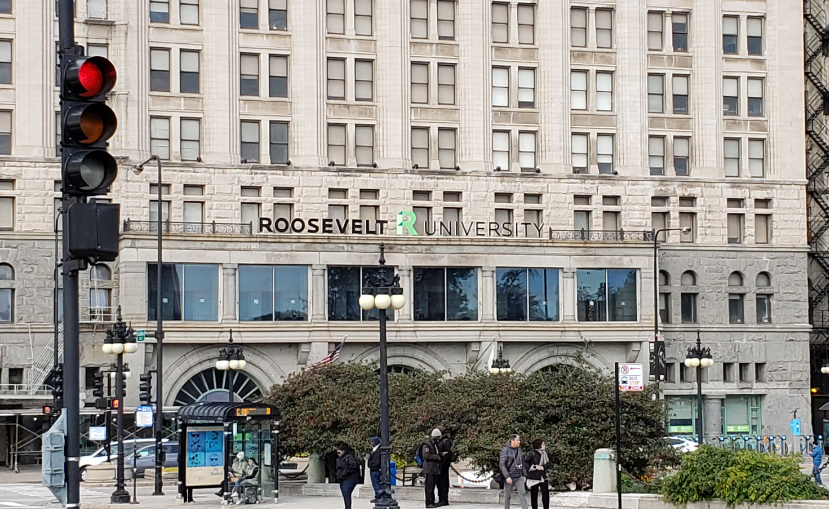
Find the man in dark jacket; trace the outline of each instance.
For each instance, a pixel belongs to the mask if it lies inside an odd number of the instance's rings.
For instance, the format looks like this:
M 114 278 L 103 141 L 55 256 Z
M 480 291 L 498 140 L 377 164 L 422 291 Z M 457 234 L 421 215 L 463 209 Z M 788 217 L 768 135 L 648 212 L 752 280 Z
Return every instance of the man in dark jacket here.
M 421 447 L 420 451 L 423 462 L 422 473 L 425 477 L 425 499 L 427 508 L 434 508 L 439 506 L 435 502 L 435 489 L 437 477 L 440 473 L 440 466 L 441 458 L 437 444 L 441 437 L 441 433 L 439 429 L 434 429 L 430 437 L 425 440 Z
M 375 496 L 371 503 L 375 502 L 380 498 L 381 490 L 381 479 L 380 470 L 381 466 L 380 449 L 380 439 L 377 437 L 372 437 L 370 441 L 372 449 L 368 459 L 368 466 L 370 474 L 370 477 Z
M 522 509 L 528 509 L 525 485 L 523 461 L 523 456 L 520 448 L 521 444 L 521 438 L 517 435 L 511 435 L 508 442 L 501 451 L 499 461 L 499 469 L 505 480 L 504 489 L 504 493 L 505 509 L 509 509 L 511 496 L 513 487 L 517 490 Z
M 437 506 L 449 506 L 448 495 L 450 486 L 449 473 L 453 459 L 452 444 L 449 435 L 443 434 L 440 440 L 437 444 L 438 450 L 441 457 L 440 466 L 440 473 L 437 479 L 438 502 Z

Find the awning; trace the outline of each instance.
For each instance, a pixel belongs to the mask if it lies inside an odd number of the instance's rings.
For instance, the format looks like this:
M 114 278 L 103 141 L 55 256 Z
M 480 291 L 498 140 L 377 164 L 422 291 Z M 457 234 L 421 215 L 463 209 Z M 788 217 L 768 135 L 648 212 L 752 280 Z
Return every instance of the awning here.
M 181 407 L 176 416 L 183 421 L 192 423 L 197 422 L 222 423 L 227 422 L 253 420 L 281 420 L 281 414 L 277 407 L 262 403 L 201 402 Z

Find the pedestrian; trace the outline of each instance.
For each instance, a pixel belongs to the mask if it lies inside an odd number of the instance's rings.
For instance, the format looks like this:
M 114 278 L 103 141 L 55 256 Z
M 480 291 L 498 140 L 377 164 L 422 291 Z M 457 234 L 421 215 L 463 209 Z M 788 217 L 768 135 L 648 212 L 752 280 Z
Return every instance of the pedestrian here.
M 345 509 L 351 509 L 352 505 L 352 494 L 358 483 L 360 475 L 360 469 L 359 464 L 346 444 L 339 444 L 337 448 L 336 474 L 339 481 Z
M 521 444 L 521 440 L 519 435 L 510 435 L 509 440 L 500 452 L 499 465 L 500 471 L 505 480 L 504 489 L 504 497 L 505 509 L 510 509 L 510 503 L 513 487 L 517 490 L 522 509 L 528 509 L 525 486 L 524 467 L 522 453 L 520 448 Z
M 371 503 L 375 503 L 381 497 L 381 479 L 380 470 L 381 466 L 380 447 L 380 439 L 377 437 L 371 437 L 370 442 L 372 449 L 368 461 L 368 466 L 372 485 L 374 492 L 374 499 L 371 500 Z
M 439 506 L 435 502 L 435 490 L 437 478 L 440 474 L 441 458 L 437 445 L 441 437 L 441 433 L 439 429 L 434 429 L 431 434 L 423 443 L 420 448 L 420 454 L 423 461 L 422 471 L 421 472 L 425 477 L 425 500 L 427 508 L 434 508 Z
M 537 439 L 532 442 L 532 450 L 524 457 L 527 473 L 527 485 L 530 489 L 530 498 L 532 509 L 538 509 L 538 493 L 541 491 L 543 509 L 549 509 L 549 486 L 547 475 L 550 464 L 544 441 L 540 439 Z
M 452 442 L 448 434 L 442 434 L 440 441 L 436 444 L 441 458 L 440 463 L 440 473 L 437 479 L 438 502 L 436 506 L 440 507 L 449 505 L 448 498 L 449 490 L 450 486 L 449 473 L 453 459 Z M 442 433 L 442 428 L 438 428 Z
M 258 486 L 259 468 L 254 458 L 247 458 L 247 464 L 240 473 L 235 484 L 234 491 L 238 493 L 239 497 L 236 503 L 238 505 L 243 503 L 246 499 L 244 487 Z
M 244 470 L 246 465 L 245 456 L 245 452 L 238 452 L 229 470 L 230 477 L 239 476 Z M 229 492 L 229 483 L 227 478 L 222 483 L 219 491 L 214 494 L 223 498 L 225 490 Z
M 814 445 L 814 447 L 810 455 L 813 459 L 813 473 L 815 480 L 818 485 L 822 485 L 821 475 L 820 468 L 822 462 L 823 456 L 823 451 L 821 447 L 820 441 L 816 439 Z

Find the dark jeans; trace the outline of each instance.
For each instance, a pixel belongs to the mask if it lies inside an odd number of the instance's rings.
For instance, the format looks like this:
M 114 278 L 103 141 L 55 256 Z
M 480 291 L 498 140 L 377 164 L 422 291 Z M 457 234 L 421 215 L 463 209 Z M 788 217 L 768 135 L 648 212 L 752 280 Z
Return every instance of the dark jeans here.
M 425 499 L 426 505 L 433 505 L 435 502 L 435 490 L 437 478 L 439 474 L 425 474 Z
M 530 497 L 531 505 L 532 509 L 538 509 L 538 504 L 537 497 L 540 489 L 541 493 L 542 503 L 544 509 L 549 509 L 549 484 L 546 480 L 540 484 L 536 484 L 530 488 Z
M 817 484 L 820 485 L 822 484 L 820 468 L 820 465 L 813 465 L 813 473 Z
M 374 499 L 379 499 L 381 492 L 381 474 L 380 470 L 370 470 L 370 477 L 375 496 Z
M 450 485 L 449 474 L 449 470 L 448 466 L 444 471 L 442 466 L 441 473 L 437 475 L 436 483 L 437 487 L 438 497 L 438 503 L 448 503 L 448 494 Z
M 352 505 L 352 493 L 356 487 L 358 483 L 358 479 L 354 478 L 352 478 L 341 481 L 340 486 L 345 505 L 345 509 L 351 509 Z

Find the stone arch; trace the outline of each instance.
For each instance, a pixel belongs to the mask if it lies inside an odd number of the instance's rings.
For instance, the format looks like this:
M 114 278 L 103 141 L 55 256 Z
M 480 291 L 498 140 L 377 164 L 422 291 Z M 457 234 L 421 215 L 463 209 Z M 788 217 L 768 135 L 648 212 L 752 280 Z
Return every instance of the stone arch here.
M 409 344 L 394 344 L 387 347 L 389 365 L 400 365 L 427 372 L 451 371 L 450 366 L 428 349 L 419 345 Z M 379 347 L 373 347 L 365 351 L 356 357 L 356 360 L 360 362 L 379 362 Z
M 165 395 L 165 406 L 175 406 L 175 397 L 190 379 L 203 371 L 214 367 L 218 356 L 216 345 L 209 345 L 189 351 L 179 356 L 168 368 L 165 372 L 165 380 L 173 381 L 171 385 L 165 384 L 169 389 Z M 247 363 L 245 373 L 266 393 L 272 386 L 279 383 L 286 377 L 286 373 L 266 355 L 255 348 L 244 344 L 244 350 Z
M 526 353 L 513 364 L 513 370 L 520 373 L 532 373 L 546 367 L 562 363 L 577 366 L 579 355 L 588 364 L 604 372 L 610 371 L 613 364 L 608 360 L 591 349 L 569 344 L 548 344 L 534 349 Z

